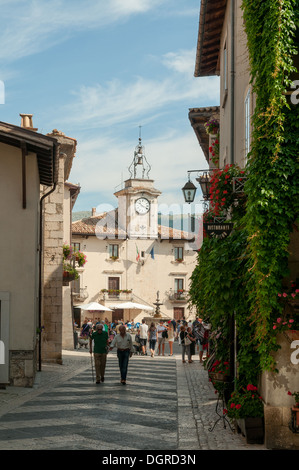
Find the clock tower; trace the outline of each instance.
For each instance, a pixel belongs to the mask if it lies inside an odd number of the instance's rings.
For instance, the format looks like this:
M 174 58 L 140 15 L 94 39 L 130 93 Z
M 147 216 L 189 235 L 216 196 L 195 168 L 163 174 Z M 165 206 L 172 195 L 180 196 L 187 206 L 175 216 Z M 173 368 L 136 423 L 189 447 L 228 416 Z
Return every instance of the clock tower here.
M 139 143 L 135 148 L 133 161 L 129 168 L 130 178 L 124 182 L 124 188 L 114 193 L 118 200 L 118 226 L 126 230 L 128 238 L 147 238 L 156 239 L 158 236 L 158 203 L 157 198 L 162 193 L 153 187 L 154 180 L 149 179 L 149 173 L 151 168 L 147 161 L 144 152 L 144 148 L 141 143 L 141 139 L 139 136 Z

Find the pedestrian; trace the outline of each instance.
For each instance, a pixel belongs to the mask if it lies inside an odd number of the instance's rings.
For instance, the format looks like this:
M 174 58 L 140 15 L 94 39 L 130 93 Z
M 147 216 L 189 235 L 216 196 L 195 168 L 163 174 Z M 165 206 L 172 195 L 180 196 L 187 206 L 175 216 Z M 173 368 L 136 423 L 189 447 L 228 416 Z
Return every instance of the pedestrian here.
M 130 334 L 131 333 L 127 333 L 125 325 L 119 325 L 119 334 L 117 334 L 110 345 L 109 350 L 112 350 L 116 345 L 117 349 L 117 354 L 119 363 L 119 367 L 121 376 L 121 383 L 126 386 L 126 381 L 129 359 L 134 352 L 132 338 Z
M 174 332 L 174 326 L 171 320 L 170 322 L 169 320 L 168 324 L 168 328 L 167 326 L 168 332 L 168 340 L 170 351 L 170 356 L 173 356 L 173 350 Z
M 162 355 L 164 356 L 165 348 L 165 340 L 168 335 L 167 334 L 167 330 L 162 319 L 161 319 L 159 324 L 157 325 L 158 339 L 158 355 L 160 355 L 161 353 L 161 345 L 162 347 Z
M 182 362 L 184 363 L 186 362 L 185 358 L 185 354 L 187 354 L 188 358 L 188 362 L 191 362 L 190 349 L 191 339 L 189 343 L 188 341 L 188 334 L 184 325 L 180 327 L 180 341 L 182 348 Z
M 139 328 L 140 342 L 142 350 L 142 354 L 145 355 L 147 355 L 146 351 L 146 347 L 148 335 L 148 326 L 145 322 L 145 319 L 142 319 L 142 322 Z
M 90 337 L 90 354 L 92 354 L 92 340 L 94 343 L 94 355 L 96 375 L 96 383 L 100 385 L 100 382 L 104 382 L 107 354 L 108 337 L 108 333 L 103 330 L 103 325 L 99 323 L 96 326 L 96 331 L 94 331 Z
M 202 363 L 203 363 L 203 347 L 204 343 L 205 329 L 203 325 L 201 317 L 196 319 L 197 320 L 193 326 L 193 331 L 195 336 L 197 340 L 199 355 L 199 362 Z
M 156 344 L 158 340 L 158 334 L 157 329 L 154 323 L 155 322 L 152 322 L 148 331 L 148 335 L 149 345 L 151 353 L 151 357 L 154 357 Z
M 193 356 L 195 355 L 195 352 L 196 338 L 193 332 L 191 327 L 188 327 L 187 329 L 188 337 L 191 341 L 190 348 L 190 361 L 188 362 L 193 362 L 192 357 Z
M 181 324 L 181 322 L 179 319 L 177 323 L 176 339 L 178 342 L 179 340 L 179 336 Z M 180 345 L 180 342 L 179 343 Z
M 80 334 L 81 337 L 88 336 L 89 336 L 90 330 L 91 329 L 89 324 L 87 320 L 86 318 L 82 326 L 82 328 Z

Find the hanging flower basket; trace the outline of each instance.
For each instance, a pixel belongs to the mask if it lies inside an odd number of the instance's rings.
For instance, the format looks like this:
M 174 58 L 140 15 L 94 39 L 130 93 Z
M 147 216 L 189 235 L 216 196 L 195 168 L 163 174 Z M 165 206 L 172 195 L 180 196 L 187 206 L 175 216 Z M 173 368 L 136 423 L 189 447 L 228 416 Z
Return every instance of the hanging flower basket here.
M 212 119 L 210 120 L 204 124 L 205 129 L 207 133 L 207 134 L 216 135 L 218 134 L 219 130 L 219 121 L 215 119 Z
M 74 280 L 78 279 L 79 275 L 76 269 L 71 266 L 70 264 L 64 263 L 63 266 L 63 281 L 64 285 L 66 285 L 70 282 L 74 281 Z

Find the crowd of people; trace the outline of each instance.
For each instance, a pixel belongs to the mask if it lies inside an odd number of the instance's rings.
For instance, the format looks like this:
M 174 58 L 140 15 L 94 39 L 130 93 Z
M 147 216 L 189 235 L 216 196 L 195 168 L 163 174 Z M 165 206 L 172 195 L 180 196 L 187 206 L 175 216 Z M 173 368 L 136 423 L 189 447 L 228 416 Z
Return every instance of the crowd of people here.
M 142 322 L 135 337 L 135 342 L 140 344 L 141 350 L 141 354 L 147 355 L 146 346 L 148 344 L 151 356 L 154 357 L 157 349 L 158 356 L 165 356 L 165 345 L 168 344 L 169 350 L 168 356 L 173 356 L 173 347 L 174 341 L 178 341 L 182 348 L 182 362 L 186 363 L 185 357 L 188 357 L 188 362 L 192 364 L 193 360 L 192 358 L 196 353 L 196 348 L 199 354 L 199 362 L 203 363 L 203 354 L 208 344 L 208 326 L 204 324 L 201 318 L 197 317 L 193 322 L 188 322 L 184 319 L 176 321 L 172 320 L 165 322 L 162 318 L 157 325 L 153 321 L 149 327 L 144 320 Z
M 148 349 L 152 358 L 157 353 L 158 356 L 165 356 L 165 345 L 168 344 L 169 350 L 169 356 L 173 356 L 173 345 L 175 340 L 181 345 L 182 362 L 186 364 L 186 357 L 189 363 L 193 362 L 192 358 L 196 353 L 196 347 L 199 354 L 199 362 L 203 363 L 203 353 L 208 345 L 208 341 L 209 329 L 198 316 L 193 322 L 188 322 L 184 319 L 176 321 L 172 320 L 164 321 L 162 318 L 157 324 L 153 321 L 148 326 L 144 318 L 137 327 L 134 342 L 131 332 L 133 327 L 121 321 L 110 322 L 106 319 L 103 321 L 92 322 L 86 318 L 82 326 L 80 336 L 89 338 L 90 354 L 94 353 L 95 368 L 96 374 L 96 383 L 99 384 L 105 380 L 105 373 L 107 353 L 116 347 L 122 384 L 126 386 L 126 381 L 129 359 L 133 354 L 137 352 L 142 355 L 147 355 Z

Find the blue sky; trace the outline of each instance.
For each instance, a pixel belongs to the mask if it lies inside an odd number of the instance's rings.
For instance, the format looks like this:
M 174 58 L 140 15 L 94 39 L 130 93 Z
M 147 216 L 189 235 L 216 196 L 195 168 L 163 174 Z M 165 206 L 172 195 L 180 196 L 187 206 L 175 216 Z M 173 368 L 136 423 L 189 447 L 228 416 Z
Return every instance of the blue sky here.
M 0 0 L 1 11 L 0 24 L 0 79 L 5 83 L 5 103 L 0 105 L 0 120 L 20 126 L 20 113 L 33 113 L 33 124 L 43 134 L 57 129 L 78 140 L 77 151 L 69 181 L 81 184 L 81 192 L 74 208 L 75 212 L 106 204 L 116 207 L 117 201 L 113 193 L 129 175 L 128 168 L 133 160 L 134 150 L 138 142 L 140 125 L 145 154 L 151 166 L 150 177 L 155 180 L 155 187 L 163 192 L 159 200 L 162 205 L 184 205 L 181 187 L 186 183 L 188 170 L 206 168 L 206 163 L 188 118 L 188 109 L 219 104 L 218 77 L 194 78 L 200 4 L 198 0 Z M 195 206 L 187 208 L 193 212 Z

